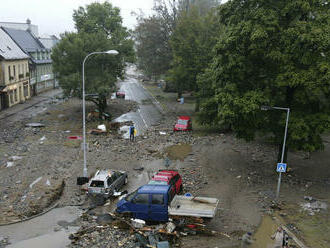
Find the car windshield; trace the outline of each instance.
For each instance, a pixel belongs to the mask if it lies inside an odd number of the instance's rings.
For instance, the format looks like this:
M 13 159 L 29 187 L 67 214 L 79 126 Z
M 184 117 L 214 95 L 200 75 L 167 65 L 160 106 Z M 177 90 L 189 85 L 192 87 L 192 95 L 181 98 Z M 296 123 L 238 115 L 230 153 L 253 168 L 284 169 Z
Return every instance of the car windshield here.
M 104 187 L 104 182 L 102 181 L 97 180 L 94 180 L 90 183 L 90 187 Z
M 164 181 L 151 180 L 151 182 L 150 180 L 148 184 L 157 185 L 167 185 L 167 183 L 168 182 Z
M 136 195 L 137 191 L 136 189 L 135 191 L 129 194 L 125 197 L 125 200 L 130 202 L 134 197 Z
M 180 119 L 177 121 L 177 124 L 182 125 L 187 125 L 187 122 L 189 121 Z

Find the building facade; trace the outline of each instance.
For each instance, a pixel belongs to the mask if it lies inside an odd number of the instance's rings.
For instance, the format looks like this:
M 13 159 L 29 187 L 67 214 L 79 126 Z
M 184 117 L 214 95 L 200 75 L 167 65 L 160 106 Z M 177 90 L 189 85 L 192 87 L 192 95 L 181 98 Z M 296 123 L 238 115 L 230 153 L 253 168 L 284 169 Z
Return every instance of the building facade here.
M 29 76 L 30 78 L 29 67 L 29 56 L 21 50 L 11 38 L 0 28 L 0 110 L 10 107 L 18 103 L 23 102 L 31 96 L 30 91 Z
M 28 29 L 27 31 L 21 30 L 1 27 L 22 50 L 30 56 L 29 65 L 30 77 L 31 95 L 37 95 L 37 94 L 55 87 L 55 81 L 52 68 L 51 50 L 46 48 Z

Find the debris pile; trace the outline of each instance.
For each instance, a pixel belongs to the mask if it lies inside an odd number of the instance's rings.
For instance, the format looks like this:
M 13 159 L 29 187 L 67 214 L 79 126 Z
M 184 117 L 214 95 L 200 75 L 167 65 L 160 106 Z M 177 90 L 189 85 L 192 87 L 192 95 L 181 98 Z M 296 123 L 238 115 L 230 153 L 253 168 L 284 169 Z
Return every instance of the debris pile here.
M 327 205 L 326 203 L 315 199 L 314 198 L 309 196 L 305 196 L 304 199 L 309 202 L 303 203 L 300 204 L 300 205 L 303 211 L 307 211 L 308 214 L 312 216 L 313 215 L 315 215 L 315 213 L 318 213 L 323 210 L 326 210 L 328 206 Z

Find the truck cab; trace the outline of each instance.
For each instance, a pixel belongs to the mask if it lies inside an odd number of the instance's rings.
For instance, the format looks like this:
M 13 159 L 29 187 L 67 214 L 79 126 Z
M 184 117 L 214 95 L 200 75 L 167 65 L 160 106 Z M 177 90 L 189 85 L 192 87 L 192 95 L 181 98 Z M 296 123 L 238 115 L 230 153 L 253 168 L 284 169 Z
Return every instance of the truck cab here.
M 171 185 L 152 185 L 148 184 L 143 186 L 142 186 L 135 191 L 131 193 L 124 198 L 118 202 L 116 211 L 119 213 L 131 213 L 135 219 L 136 218 L 144 220 L 163 221 L 168 221 L 168 205 L 172 200 L 175 194 L 173 190 Z

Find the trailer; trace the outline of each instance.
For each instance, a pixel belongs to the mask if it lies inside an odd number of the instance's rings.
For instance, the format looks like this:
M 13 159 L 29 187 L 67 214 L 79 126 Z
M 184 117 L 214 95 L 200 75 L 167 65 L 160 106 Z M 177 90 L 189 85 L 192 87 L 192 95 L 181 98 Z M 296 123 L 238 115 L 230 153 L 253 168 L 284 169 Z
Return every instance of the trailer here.
M 208 218 L 212 218 L 215 216 L 217 207 L 219 202 L 219 200 L 215 198 L 203 197 L 186 196 L 180 195 L 175 195 L 175 196 L 168 207 L 168 212 L 169 216 L 188 216 Z

